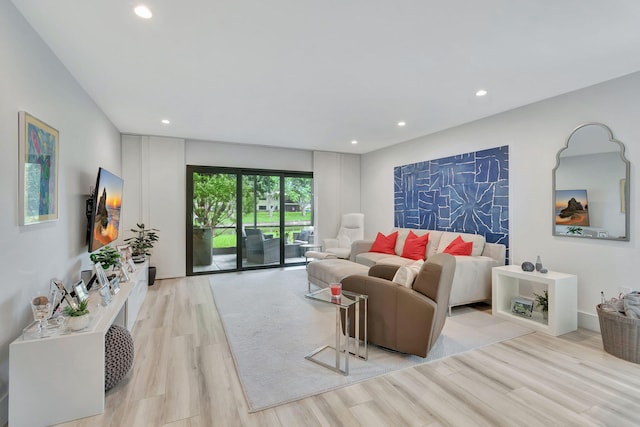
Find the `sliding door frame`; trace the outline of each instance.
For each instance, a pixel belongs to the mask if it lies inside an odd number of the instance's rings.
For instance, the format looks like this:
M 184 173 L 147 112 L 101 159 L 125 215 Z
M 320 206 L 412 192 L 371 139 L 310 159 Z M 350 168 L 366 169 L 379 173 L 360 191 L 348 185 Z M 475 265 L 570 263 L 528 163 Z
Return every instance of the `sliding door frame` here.
M 285 193 L 285 178 L 309 178 L 313 181 L 313 172 L 279 170 L 259 169 L 224 167 L 187 165 L 186 171 L 186 276 L 224 273 L 242 271 L 284 267 L 289 266 L 304 265 L 304 261 L 298 262 L 285 263 L 285 247 L 286 239 L 281 238 L 285 235 L 285 206 L 286 202 Z M 236 268 L 227 270 L 213 270 L 198 272 L 193 272 L 193 200 L 194 196 L 193 173 L 214 174 L 235 174 L 236 180 Z M 280 185 L 279 210 L 279 229 L 280 259 L 278 264 L 247 266 L 243 266 L 242 247 L 242 232 L 244 225 L 242 221 L 242 193 L 243 177 L 249 175 L 278 176 Z M 311 224 L 314 225 L 314 197 L 311 197 Z

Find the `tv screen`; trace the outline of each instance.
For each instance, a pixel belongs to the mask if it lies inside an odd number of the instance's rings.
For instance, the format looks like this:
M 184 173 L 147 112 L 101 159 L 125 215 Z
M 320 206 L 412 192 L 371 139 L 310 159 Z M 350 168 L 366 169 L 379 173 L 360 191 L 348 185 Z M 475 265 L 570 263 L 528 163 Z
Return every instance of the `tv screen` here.
M 92 198 L 91 214 L 89 219 L 88 236 L 88 251 L 93 252 L 118 238 L 123 186 L 123 180 L 105 169 L 100 167 L 97 178 L 95 189 Z
M 556 225 L 577 226 L 589 226 L 589 218 L 587 194 L 587 190 L 556 190 L 555 212 L 556 214 L 555 220 Z

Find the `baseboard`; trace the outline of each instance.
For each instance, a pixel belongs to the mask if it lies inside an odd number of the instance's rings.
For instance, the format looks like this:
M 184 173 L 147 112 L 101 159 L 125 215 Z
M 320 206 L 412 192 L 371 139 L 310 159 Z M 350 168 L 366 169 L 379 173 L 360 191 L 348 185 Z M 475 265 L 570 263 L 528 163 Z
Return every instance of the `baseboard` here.
M 598 332 L 600 332 L 600 328 L 599 321 L 597 314 L 588 313 L 578 311 L 578 327 Z
M 5 393 L 4 395 L 0 397 L 0 426 L 7 426 L 8 422 L 8 393 Z

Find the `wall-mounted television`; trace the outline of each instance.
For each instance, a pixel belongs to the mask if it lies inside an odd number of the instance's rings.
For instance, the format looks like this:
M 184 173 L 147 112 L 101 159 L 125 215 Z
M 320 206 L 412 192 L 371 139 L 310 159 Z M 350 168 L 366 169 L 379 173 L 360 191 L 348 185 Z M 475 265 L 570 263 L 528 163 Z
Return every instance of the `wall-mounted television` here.
M 93 252 L 115 240 L 118 238 L 124 180 L 103 168 L 99 168 L 95 188 L 91 197 L 87 202 L 87 210 L 88 224 L 87 235 L 88 251 Z
M 555 195 L 555 221 L 556 225 L 575 226 L 590 226 L 589 217 L 587 193 L 586 189 L 578 190 L 556 190 Z

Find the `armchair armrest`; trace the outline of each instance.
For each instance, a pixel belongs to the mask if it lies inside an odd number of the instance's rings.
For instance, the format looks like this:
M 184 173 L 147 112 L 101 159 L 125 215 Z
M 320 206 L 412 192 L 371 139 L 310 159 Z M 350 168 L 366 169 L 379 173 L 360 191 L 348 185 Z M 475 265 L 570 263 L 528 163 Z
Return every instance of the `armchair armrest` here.
M 368 275 L 371 277 L 376 277 L 392 281 L 392 280 L 400 266 L 399 265 L 377 264 L 372 266 L 369 270 Z

